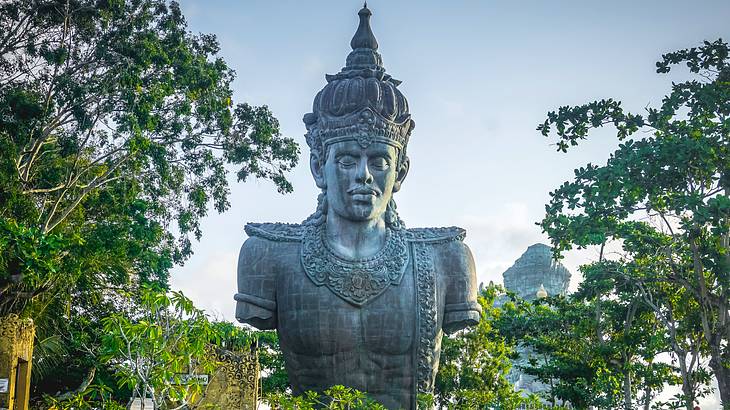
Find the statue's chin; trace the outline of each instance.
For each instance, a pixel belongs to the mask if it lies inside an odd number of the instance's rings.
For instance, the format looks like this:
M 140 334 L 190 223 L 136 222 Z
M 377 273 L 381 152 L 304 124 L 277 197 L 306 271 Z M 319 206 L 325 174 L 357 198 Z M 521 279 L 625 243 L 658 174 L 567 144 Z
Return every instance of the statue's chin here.
M 372 205 L 366 204 L 356 205 L 349 209 L 345 212 L 339 212 L 335 209 L 334 212 L 343 219 L 355 222 L 364 222 L 373 220 L 377 220 L 383 218 L 384 212 L 378 209 L 375 209 Z M 328 212 L 332 212 L 331 208 Z

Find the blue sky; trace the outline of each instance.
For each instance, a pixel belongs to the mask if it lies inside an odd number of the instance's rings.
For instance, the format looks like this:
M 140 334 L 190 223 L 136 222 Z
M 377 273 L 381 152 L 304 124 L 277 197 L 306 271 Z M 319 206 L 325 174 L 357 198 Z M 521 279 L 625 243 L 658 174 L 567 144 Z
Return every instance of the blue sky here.
M 467 241 L 474 253 L 480 281 L 501 282 L 501 275 L 532 243 L 548 241 L 535 224 L 542 218 L 549 192 L 571 178 L 574 169 L 590 162 L 602 164 L 618 143 L 609 131 L 593 133 L 591 139 L 567 154 L 557 153 L 551 141 L 534 130 L 550 109 L 610 97 L 622 100 L 626 108 L 641 113 L 647 105 L 658 105 L 674 81 L 686 78 L 686 69 L 670 75 L 655 74 L 655 62 L 666 52 L 697 45 L 703 40 L 730 39 L 730 1 L 418 1 L 370 0 L 372 26 L 388 73 L 404 82 L 400 87 L 408 99 L 416 127 L 409 144 L 411 171 L 396 199 L 401 216 L 409 227 L 458 225 L 467 229 Z M 221 54 L 238 74 L 234 86 L 236 100 L 269 106 L 280 122 L 283 134 L 295 138 L 302 147 L 302 161 L 290 176 L 296 191 L 283 197 L 270 182 L 252 180 L 242 185 L 232 179 L 231 210 L 219 216 L 212 210 L 203 223 L 204 239 L 194 245 L 195 254 L 184 267 L 174 269 L 171 286 L 184 290 L 199 305 L 218 317 L 232 320 L 236 254 L 246 237 L 242 227 L 249 221 L 299 222 L 313 211 L 317 192 L 309 172 L 302 115 L 310 110 L 314 96 L 325 84 L 324 73 L 337 73 L 344 64 L 358 19 L 359 1 L 183 0 L 181 5 L 191 31 L 216 34 L 221 44 Z M 569 253 L 564 262 L 577 279 L 577 265 L 596 256 L 595 250 Z

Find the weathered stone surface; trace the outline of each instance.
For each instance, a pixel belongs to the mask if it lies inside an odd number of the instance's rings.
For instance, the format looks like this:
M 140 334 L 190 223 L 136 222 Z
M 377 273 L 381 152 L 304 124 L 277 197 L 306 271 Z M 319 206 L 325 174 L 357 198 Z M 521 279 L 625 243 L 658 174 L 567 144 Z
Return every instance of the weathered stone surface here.
M 237 319 L 261 329 L 277 329 L 293 392 L 297 395 L 307 390 L 322 391 L 338 383 L 366 392 L 390 409 L 415 409 L 417 393 L 432 393 L 438 362 L 442 335 L 478 323 L 481 309 L 476 300 L 476 276 L 472 254 L 463 242 L 465 232 L 458 228 L 434 228 L 406 229 L 396 210 L 393 194 L 400 190 L 411 163 L 405 152 L 414 126 L 405 97 L 397 88 L 400 82 L 385 73 L 377 42 L 369 26 L 370 10 L 364 7 L 359 13 L 360 21 L 345 67 L 337 74 L 326 76 L 328 84 L 316 95 L 312 112 L 304 116 L 310 150 L 310 166 L 316 185 L 321 189 L 316 212 L 301 224 L 250 224 L 245 227 L 249 237 L 241 249 L 238 268 Z
M 3 387 L 7 386 L 7 391 L 0 391 L 0 408 L 12 410 L 24 410 L 28 408 L 31 368 L 35 328 L 32 319 L 21 319 L 16 315 L 0 317 L 0 379 L 4 379 Z
M 259 369 L 257 348 L 254 344 L 251 349 L 233 351 L 216 348 L 211 348 L 209 354 L 219 365 L 212 374 L 201 398 L 195 402 L 194 408 L 207 409 L 205 408 L 232 410 L 254 410 L 258 408 L 259 390 Z
M 504 285 L 506 289 L 512 291 L 522 298 L 528 300 L 534 300 L 542 284 L 548 296 L 563 295 L 567 292 L 571 276 L 570 272 L 561 264 L 553 259 L 551 248 L 547 245 L 538 243 L 529 247 L 512 266 L 503 273 Z

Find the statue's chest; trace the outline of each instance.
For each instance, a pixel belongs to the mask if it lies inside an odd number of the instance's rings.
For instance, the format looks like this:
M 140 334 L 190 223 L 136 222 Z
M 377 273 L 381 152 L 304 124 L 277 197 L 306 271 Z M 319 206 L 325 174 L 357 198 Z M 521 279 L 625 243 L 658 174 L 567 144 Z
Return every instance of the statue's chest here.
M 295 353 L 308 356 L 333 355 L 350 352 L 364 352 L 390 354 L 404 354 L 410 352 L 413 346 L 417 318 L 416 298 L 412 263 L 408 263 L 398 284 L 390 284 L 380 293 L 359 306 L 349 302 L 326 285 L 316 285 L 301 267 L 293 272 L 282 274 L 277 288 L 278 328 L 283 346 Z

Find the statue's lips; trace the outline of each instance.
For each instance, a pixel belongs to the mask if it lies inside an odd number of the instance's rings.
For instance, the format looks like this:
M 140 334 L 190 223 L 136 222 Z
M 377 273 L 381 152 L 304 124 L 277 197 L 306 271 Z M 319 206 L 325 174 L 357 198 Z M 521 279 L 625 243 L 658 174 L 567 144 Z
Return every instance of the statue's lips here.
M 371 203 L 375 201 L 376 195 L 372 194 L 353 194 L 352 197 L 353 201 L 358 202 L 364 202 Z
M 368 188 L 356 188 L 348 191 L 354 201 L 361 202 L 373 202 L 378 195 L 379 194 L 376 190 Z

